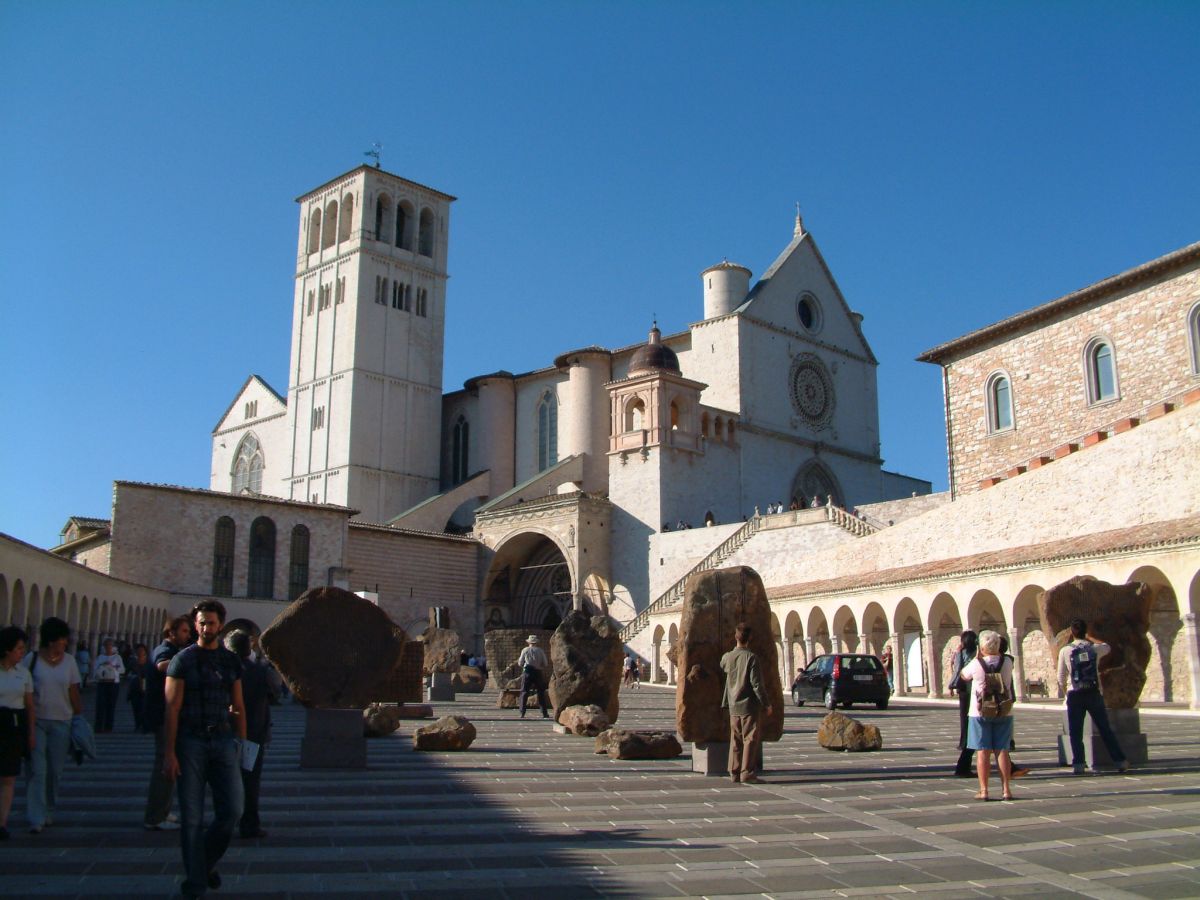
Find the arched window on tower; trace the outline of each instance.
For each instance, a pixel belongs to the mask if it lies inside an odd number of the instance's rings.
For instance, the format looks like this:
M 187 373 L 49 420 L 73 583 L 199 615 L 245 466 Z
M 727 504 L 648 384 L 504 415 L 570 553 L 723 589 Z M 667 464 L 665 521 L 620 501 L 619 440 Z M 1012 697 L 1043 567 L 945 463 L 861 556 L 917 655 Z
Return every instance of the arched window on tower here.
M 312 211 L 309 221 L 308 241 L 307 248 L 308 253 L 318 252 L 320 248 L 322 213 L 318 207 Z
M 245 492 L 262 493 L 262 482 L 265 459 L 258 440 L 253 433 L 248 433 L 243 438 L 238 447 L 231 473 L 232 478 L 231 493 L 240 494 Z
M 406 201 L 397 202 L 394 238 L 395 245 L 404 249 L 411 250 L 412 206 Z
M 469 472 L 468 466 L 469 456 L 469 424 L 460 414 L 453 428 L 452 441 L 451 480 L 453 484 L 458 484 L 466 480 Z
M 212 578 L 212 595 L 217 596 L 232 596 L 233 586 L 233 566 L 235 547 L 235 524 L 232 518 L 223 515 L 216 523 L 214 542 Z
M 675 431 L 680 429 L 681 421 L 681 415 L 679 402 L 673 399 L 670 404 L 670 414 L 671 430 Z
M 275 550 L 275 541 L 276 529 L 273 521 L 266 517 L 259 517 L 252 522 L 249 543 L 249 558 L 247 596 L 251 598 L 261 598 L 274 599 Z
M 293 601 L 308 589 L 309 579 L 309 557 L 310 535 L 309 529 L 301 524 L 294 527 L 291 534 L 288 598 L 289 602 Z
M 708 412 L 703 412 L 701 418 L 701 435 L 706 438 L 709 436 L 710 422 Z
M 353 218 L 354 202 L 352 194 L 346 194 L 343 198 L 340 212 L 338 241 L 345 241 L 350 239 L 353 227 Z
M 557 402 L 553 391 L 547 390 L 541 397 L 537 406 L 538 440 L 538 471 L 542 471 L 557 463 Z
M 715 418 L 714 427 L 714 440 L 720 442 L 724 441 L 724 420 L 719 416 Z
M 1014 428 L 1013 402 L 1010 379 L 1002 371 L 991 374 L 986 384 L 985 395 L 988 433 L 996 433 L 1006 431 Z
M 387 194 L 380 194 L 376 202 L 374 240 L 388 242 L 392 232 L 391 211 L 391 200 Z
M 1085 350 L 1085 365 L 1087 384 L 1088 404 L 1096 404 L 1116 399 L 1118 395 L 1114 354 L 1112 344 L 1103 338 L 1096 338 L 1089 342 Z
M 644 423 L 645 415 L 645 403 L 639 398 L 635 397 L 626 402 L 623 419 L 623 432 L 629 432 L 640 431 L 645 427 Z
M 334 246 L 336 242 L 336 233 L 338 225 L 338 204 L 336 200 L 330 200 L 325 209 L 323 218 L 322 239 L 321 247 L 324 249 Z
M 434 215 L 431 209 L 425 208 L 420 212 L 418 234 L 418 254 L 432 258 L 434 243 Z

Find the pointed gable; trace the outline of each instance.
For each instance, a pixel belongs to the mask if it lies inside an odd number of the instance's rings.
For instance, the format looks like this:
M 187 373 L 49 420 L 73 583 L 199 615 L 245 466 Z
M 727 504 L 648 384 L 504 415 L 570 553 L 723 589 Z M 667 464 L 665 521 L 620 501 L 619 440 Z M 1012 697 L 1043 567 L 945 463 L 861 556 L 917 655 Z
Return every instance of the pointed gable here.
M 212 431 L 214 435 L 232 429 L 241 427 L 286 413 L 286 400 L 258 375 L 252 373 L 243 384 Z
M 864 356 L 874 364 L 876 360 L 860 326 L 861 317 L 850 309 L 811 234 L 798 227 L 796 235 L 749 292 L 747 299 L 736 312 L 747 319 L 799 334 L 818 342 L 841 348 L 854 354 Z M 802 300 L 808 311 L 801 311 Z

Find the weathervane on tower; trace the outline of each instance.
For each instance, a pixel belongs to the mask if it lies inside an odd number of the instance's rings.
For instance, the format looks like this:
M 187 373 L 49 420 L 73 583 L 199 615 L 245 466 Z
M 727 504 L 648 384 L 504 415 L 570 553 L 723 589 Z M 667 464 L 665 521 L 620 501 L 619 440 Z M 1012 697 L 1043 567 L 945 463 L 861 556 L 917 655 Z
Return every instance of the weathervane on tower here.
M 372 142 L 372 149 L 364 152 L 364 156 L 370 157 L 375 160 L 375 166 L 377 169 L 381 169 L 381 156 L 382 144 L 378 142 Z

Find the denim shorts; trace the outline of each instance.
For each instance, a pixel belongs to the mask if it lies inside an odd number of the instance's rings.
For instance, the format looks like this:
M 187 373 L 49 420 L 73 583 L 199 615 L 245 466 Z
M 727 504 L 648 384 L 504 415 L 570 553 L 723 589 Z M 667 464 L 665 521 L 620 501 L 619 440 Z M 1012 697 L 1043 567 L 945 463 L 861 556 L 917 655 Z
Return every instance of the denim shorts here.
M 974 750 L 1006 751 L 1010 749 L 1013 732 L 1013 716 L 1003 718 L 989 719 L 978 717 L 970 717 L 968 722 L 967 747 Z

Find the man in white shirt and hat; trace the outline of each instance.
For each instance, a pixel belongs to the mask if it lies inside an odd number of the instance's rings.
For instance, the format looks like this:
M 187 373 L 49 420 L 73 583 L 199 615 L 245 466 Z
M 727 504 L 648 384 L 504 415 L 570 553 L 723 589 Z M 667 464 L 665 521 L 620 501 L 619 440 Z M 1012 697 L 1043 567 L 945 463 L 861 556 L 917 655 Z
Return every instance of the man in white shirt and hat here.
M 528 698 L 531 692 L 536 690 L 543 717 L 549 719 L 549 706 L 546 691 L 547 677 L 550 671 L 550 664 L 546 654 L 539 645 L 540 641 L 537 635 L 529 635 L 526 642 L 527 646 L 522 651 L 517 661 L 522 669 L 522 687 L 520 705 L 520 714 L 522 718 L 525 716 Z

